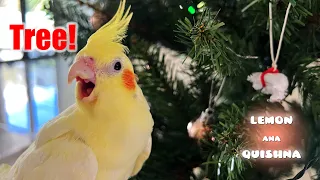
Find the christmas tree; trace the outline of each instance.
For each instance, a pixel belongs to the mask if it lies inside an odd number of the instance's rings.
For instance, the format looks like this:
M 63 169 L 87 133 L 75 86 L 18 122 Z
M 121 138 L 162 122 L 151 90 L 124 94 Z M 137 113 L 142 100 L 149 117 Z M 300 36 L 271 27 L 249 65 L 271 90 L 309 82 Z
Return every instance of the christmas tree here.
M 132 6 L 133 17 L 125 44 L 130 48 L 130 55 L 139 77 L 139 83 L 150 104 L 155 124 L 153 135 L 154 142 L 151 156 L 138 176 L 132 179 L 179 179 L 212 179 L 231 180 L 244 179 L 248 180 L 265 179 L 275 179 L 290 172 L 293 164 L 301 164 L 305 167 L 298 175 L 292 174 L 296 179 L 301 177 L 308 168 L 312 167 L 319 171 L 320 143 L 318 133 L 320 129 L 320 68 L 319 64 L 320 36 L 320 0 L 248 0 L 184 1 L 151 0 L 147 1 L 135 0 L 128 0 L 127 4 Z M 247 124 L 252 114 L 262 115 L 275 113 L 288 114 L 298 120 L 294 125 L 276 130 L 286 135 L 281 139 L 287 143 L 283 148 L 296 148 L 303 152 L 302 158 L 297 160 L 280 160 L 271 163 L 263 160 L 252 161 L 242 157 L 241 153 L 248 148 L 254 146 L 254 140 L 259 132 L 269 133 L 273 128 L 254 128 Z M 79 50 L 85 45 L 88 37 L 111 18 L 119 2 L 103 0 L 88 1 L 80 0 L 57 0 L 48 2 L 45 7 L 55 20 L 56 26 L 63 26 L 68 22 L 78 22 L 78 40 Z M 302 100 L 296 102 L 289 102 L 290 97 L 297 89 Z M 256 72 L 264 72 L 260 74 L 252 74 Z

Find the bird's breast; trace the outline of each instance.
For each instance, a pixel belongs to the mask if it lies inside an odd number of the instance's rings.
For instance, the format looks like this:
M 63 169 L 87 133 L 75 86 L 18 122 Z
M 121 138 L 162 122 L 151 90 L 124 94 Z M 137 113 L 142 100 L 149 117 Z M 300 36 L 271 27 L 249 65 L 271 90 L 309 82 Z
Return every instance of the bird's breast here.
M 143 125 L 139 125 L 139 123 L 131 123 L 129 122 L 125 123 L 121 123 L 121 120 L 115 121 L 113 123 L 106 126 L 98 125 L 89 132 L 87 133 L 86 142 L 92 149 L 96 156 L 100 167 L 109 168 L 121 167 L 125 163 L 134 162 L 138 156 L 143 150 L 151 134 L 152 127 L 148 128 L 144 128 Z

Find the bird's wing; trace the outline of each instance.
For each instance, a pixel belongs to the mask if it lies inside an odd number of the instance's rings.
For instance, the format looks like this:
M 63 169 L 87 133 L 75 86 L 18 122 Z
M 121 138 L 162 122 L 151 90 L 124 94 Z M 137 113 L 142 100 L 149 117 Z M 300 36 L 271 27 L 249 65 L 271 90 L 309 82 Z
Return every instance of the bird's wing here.
M 141 170 L 144 163 L 149 157 L 151 152 L 152 146 L 152 140 L 151 136 L 150 136 L 147 144 L 145 148 L 144 149 L 144 150 L 138 157 L 135 163 L 135 165 L 131 175 L 131 177 L 137 175 L 140 170 Z
M 12 169 L 11 173 L 16 173 L 17 169 L 19 169 L 20 164 L 23 164 L 26 158 L 28 158 L 30 154 L 34 153 L 37 149 L 41 148 L 44 144 L 51 140 L 64 135 L 71 131 L 68 127 L 64 126 L 63 121 L 63 119 L 68 118 L 68 116 L 74 112 L 76 108 L 75 104 L 68 108 L 63 112 L 47 123 L 42 127 L 40 131 L 37 135 L 35 142 L 32 143 L 28 148 L 28 149 L 23 152 L 16 161 L 12 167 Z
M 71 127 L 67 126 L 66 120 L 74 113 L 76 109 L 76 105 L 74 104 L 61 113 L 53 119 L 46 123 L 41 129 L 37 135 L 37 137 L 35 141 L 35 146 L 38 147 L 42 146 L 44 144 L 50 140 L 54 139 L 67 133 L 70 131 L 71 131 Z
M 9 172 L 11 168 L 12 167 L 6 164 L 2 164 L 1 166 L 0 164 L 0 180 L 8 180 L 8 178 L 7 177 Z
M 24 180 L 95 180 L 98 170 L 98 165 L 97 160 L 95 155 L 89 147 L 82 142 L 71 139 L 64 138 L 60 138 L 51 141 L 29 153 L 28 155 L 25 155 L 24 160 L 17 164 L 10 174 L 11 178 L 9 179 Z

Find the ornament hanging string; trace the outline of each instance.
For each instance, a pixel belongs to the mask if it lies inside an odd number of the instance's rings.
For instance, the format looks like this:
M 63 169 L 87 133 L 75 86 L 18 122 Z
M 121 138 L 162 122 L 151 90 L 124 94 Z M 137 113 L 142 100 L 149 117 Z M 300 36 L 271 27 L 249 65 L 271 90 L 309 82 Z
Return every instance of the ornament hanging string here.
M 290 1 L 289 4 L 287 8 L 285 17 L 281 33 L 279 41 L 279 43 L 277 51 L 276 58 L 274 55 L 273 38 L 273 26 L 272 7 L 272 3 L 270 0 L 269 5 L 269 29 L 270 47 L 270 51 L 272 63 L 272 68 L 273 66 L 274 70 L 277 70 L 277 62 L 279 58 L 281 47 L 284 36 L 284 34 L 288 18 L 288 17 L 290 10 L 290 9 L 292 5 Z
M 212 79 L 210 91 L 209 103 L 209 107 L 205 110 L 205 118 L 203 119 L 207 119 L 207 120 L 211 118 L 213 114 L 214 108 L 216 106 L 218 106 L 217 102 L 221 95 L 223 87 L 224 87 L 226 79 L 226 77 L 224 77 L 222 81 L 221 85 L 218 92 L 216 96 L 212 95 L 214 94 L 213 89 L 214 91 L 214 79 Z
M 213 92 L 214 86 L 213 88 L 214 84 L 214 80 L 212 80 L 210 92 L 209 104 L 209 108 L 212 109 L 215 107 L 213 106 L 217 106 L 217 101 L 220 96 L 221 96 L 222 90 L 223 87 L 225 83 L 226 77 L 224 77 L 222 81 L 221 85 L 218 92 L 216 96 L 213 97 Z

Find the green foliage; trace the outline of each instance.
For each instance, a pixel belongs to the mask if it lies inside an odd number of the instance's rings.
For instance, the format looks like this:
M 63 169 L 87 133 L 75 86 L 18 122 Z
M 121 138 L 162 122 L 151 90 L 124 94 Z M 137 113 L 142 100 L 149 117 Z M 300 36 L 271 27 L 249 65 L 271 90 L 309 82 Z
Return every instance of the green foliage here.
M 254 102 L 264 100 L 268 97 L 252 90 L 251 84 L 246 82 L 245 77 L 252 72 L 265 70 L 271 64 L 270 60 L 265 63 L 265 56 L 269 56 L 269 46 L 268 29 L 264 27 L 268 24 L 268 1 L 254 1 L 250 4 L 242 1 L 238 3 L 228 4 L 234 8 L 226 8 L 227 2 L 222 5 L 220 1 L 211 1 L 207 3 L 213 8 L 204 11 L 199 18 L 192 23 L 189 19 L 180 20 L 177 25 L 177 36 L 179 41 L 189 47 L 189 55 L 201 66 L 202 70 L 210 71 L 225 76 L 236 74 L 237 76 L 228 78 L 230 89 L 225 91 L 223 95 L 226 100 L 226 105 L 216 108 L 216 118 L 212 125 L 213 129 L 211 136 L 217 140 L 211 144 L 211 153 L 208 153 L 208 158 L 206 164 L 214 164 L 206 174 L 214 179 L 239 179 L 252 170 L 246 162 L 239 158 L 239 165 L 235 172 L 230 173 L 230 159 L 239 153 L 236 148 L 241 149 L 246 143 L 242 138 L 238 139 L 244 131 L 236 131 L 234 128 L 242 125 L 245 110 L 240 110 L 239 105 L 243 103 L 245 107 Z M 290 13 L 286 31 L 285 30 L 284 44 L 280 55 L 279 66 L 280 70 L 288 76 L 290 84 L 289 89 L 289 95 L 296 88 L 300 89 L 303 101 L 302 105 L 306 119 L 306 128 L 311 127 L 309 143 L 307 149 L 308 154 L 306 163 L 315 157 L 319 156 L 318 143 L 319 135 L 315 134 L 320 130 L 319 123 L 320 110 L 319 107 L 319 90 L 320 86 L 319 82 L 320 70 L 319 66 L 310 67 L 310 64 L 316 62 L 319 49 L 317 45 L 319 41 L 319 29 L 315 29 L 309 20 L 315 11 L 310 5 L 311 1 L 296 1 Z M 278 1 L 273 3 L 274 9 L 273 17 L 274 27 L 274 37 L 276 41 L 279 38 L 287 5 L 289 1 Z M 259 58 L 251 59 L 246 59 L 234 52 L 248 53 L 255 52 Z M 216 174 L 219 161 L 221 164 L 221 172 L 219 176 Z M 313 164 L 317 170 L 319 161 Z M 215 34 L 215 41 L 211 41 L 213 34 Z M 235 89 L 242 87 L 240 92 Z M 241 81 L 237 81 L 236 78 L 240 79 L 243 77 Z M 208 142 L 203 145 L 208 147 Z M 244 179 L 250 179 L 246 175 Z M 315 38 L 309 39 L 310 35 Z M 307 44 L 305 39 L 310 40 Z M 211 13 L 215 13 L 215 18 Z M 301 32 L 306 33 L 302 36 Z M 219 11 L 219 15 L 215 12 Z M 204 19 L 207 20 L 204 24 Z M 219 49 L 216 47 L 223 47 Z M 231 64 L 230 59 L 233 60 Z
M 243 12 L 241 11 L 253 1 L 249 0 L 240 1 L 231 0 L 227 1 L 205 1 L 214 12 L 220 10 L 219 19 L 227 24 L 226 31 L 230 32 L 232 36 L 236 35 L 243 38 L 245 40 L 257 44 L 261 44 L 251 53 L 256 52 L 267 51 L 269 47 L 268 43 L 268 6 L 269 0 L 262 0 L 258 1 Z M 320 2 L 317 0 L 296 0 L 296 6 L 292 7 L 290 11 L 287 27 L 285 33 L 284 43 L 283 47 L 289 46 L 294 47 L 296 51 L 301 51 L 305 50 L 308 52 L 312 51 L 318 53 L 319 49 L 319 43 L 320 39 L 319 34 L 319 16 Z M 289 0 L 284 0 L 282 1 L 273 1 L 273 28 L 275 44 L 280 37 L 281 30 L 283 23 L 286 10 Z M 236 41 L 232 38 L 234 43 Z M 260 41 L 267 41 L 262 43 Z M 268 46 L 263 46 L 265 44 Z
M 238 71 L 234 69 L 241 70 L 242 68 L 240 62 L 228 49 L 227 43 L 230 43 L 230 39 L 224 35 L 222 31 L 219 31 L 221 27 L 225 25 L 223 22 L 220 22 L 213 18 L 210 10 L 205 10 L 205 11 L 197 22 L 193 26 L 189 19 L 185 18 L 185 21 L 179 21 L 177 33 L 178 40 L 191 48 L 188 55 L 192 57 L 200 63 L 198 64 L 213 65 L 208 67 L 207 71 L 215 71 L 224 76 L 236 75 Z
M 174 34 L 173 30 L 178 19 L 184 17 L 192 17 L 188 12 L 186 7 L 193 4 L 191 1 L 179 0 L 174 1 L 160 0 L 140 1 L 142 0 L 127 0 L 127 4 L 131 6 L 131 11 L 135 13 L 129 27 L 128 35 L 132 34 L 136 34 L 151 42 L 156 43 L 160 42 L 175 49 L 185 49 L 180 44 L 174 41 Z M 45 0 L 49 4 L 46 8 L 53 17 L 57 26 L 65 25 L 68 22 L 77 22 L 79 25 L 78 46 L 80 50 L 86 43 L 86 39 L 95 31 L 91 28 L 90 19 L 91 15 L 84 12 L 91 11 L 103 14 L 107 17 L 103 24 L 110 20 L 118 7 L 119 0 L 98 0 L 94 1 L 76 0 L 53 0 L 55 1 Z M 185 8 L 180 10 L 179 5 Z
M 243 137 L 244 133 L 243 129 L 241 128 L 246 111 L 246 107 L 242 105 L 242 107 L 235 104 L 230 105 L 224 105 L 216 109 L 217 113 L 217 121 L 212 126 L 213 131 L 212 136 L 216 138 L 213 144 L 211 142 L 211 152 L 205 164 L 210 165 L 210 169 L 220 169 L 220 174 L 218 174 L 218 171 L 209 171 L 209 166 L 206 166 L 207 175 L 211 180 L 216 178 L 229 180 L 230 179 L 243 179 L 243 174 L 245 169 L 248 162 L 244 161 L 239 155 L 244 147 L 244 141 Z M 210 142 L 205 143 L 210 145 Z
M 268 0 L 214 0 L 206 0 L 206 10 L 202 13 L 197 11 L 194 17 L 188 13 L 186 7 L 197 2 L 192 3 L 182 0 L 177 1 L 155 0 L 144 1 L 138 0 L 128 0 L 134 14 L 129 30 L 126 43 L 131 49 L 130 55 L 140 80 L 139 84 L 151 105 L 151 111 L 155 121 L 153 150 L 150 157 L 140 174 L 132 179 L 155 179 L 182 180 L 189 179 L 193 167 L 200 166 L 204 169 L 207 177 L 211 179 L 230 180 L 244 179 L 249 180 L 266 180 L 275 179 L 275 175 L 262 172 L 239 156 L 239 150 L 248 144 L 244 139 L 245 131 L 242 127 L 244 117 L 248 111 L 248 107 L 257 102 L 266 102 L 267 96 L 255 91 L 247 80 L 247 76 L 253 72 L 261 72 L 271 66 L 269 47 L 268 14 Z M 310 135 L 306 145 L 307 158 L 304 165 L 310 160 L 314 159 L 313 167 L 320 170 L 320 161 L 314 157 L 320 156 L 320 137 L 318 133 L 320 129 L 320 71 L 319 66 L 310 67 L 311 63 L 316 63 L 320 48 L 320 0 L 296 0 L 290 12 L 284 40 L 278 64 L 279 70 L 290 78 L 289 94 L 298 87 L 302 95 L 302 106 L 298 108 L 303 110 L 304 119 Z M 94 32 L 89 22 L 90 16 L 82 10 L 89 9 L 101 12 L 110 18 L 118 5 L 115 1 L 98 0 L 89 7 L 74 0 L 56 0 L 51 2 L 47 9 L 53 15 L 56 25 L 64 25 L 68 22 L 73 21 L 79 23 L 79 31 L 78 42 L 80 48 L 84 46 L 88 37 Z M 210 124 L 212 131 L 202 143 L 200 149 L 188 136 L 186 129 L 188 122 L 196 117 L 209 106 L 210 83 L 213 79 L 214 85 L 212 91 L 216 95 L 225 76 L 226 80 L 220 100 L 223 104 L 215 108 L 213 120 Z M 158 47 L 151 54 L 148 50 L 156 42 L 177 50 L 186 51 L 191 56 L 195 63 L 191 64 L 186 74 L 190 74 L 193 79 L 189 85 L 184 85 L 181 80 L 176 80 L 166 71 L 167 65 L 159 54 Z M 273 1 L 274 43 L 276 48 L 279 39 L 286 9 L 290 0 Z M 220 161 L 220 175 L 217 174 Z M 183 5 L 184 9 L 180 10 L 179 5 Z M 210 141 L 212 137 L 216 138 L 214 142 Z M 140 63 L 135 63 L 138 58 Z M 137 38 L 135 34 L 142 38 Z M 232 169 L 232 160 L 234 164 Z

